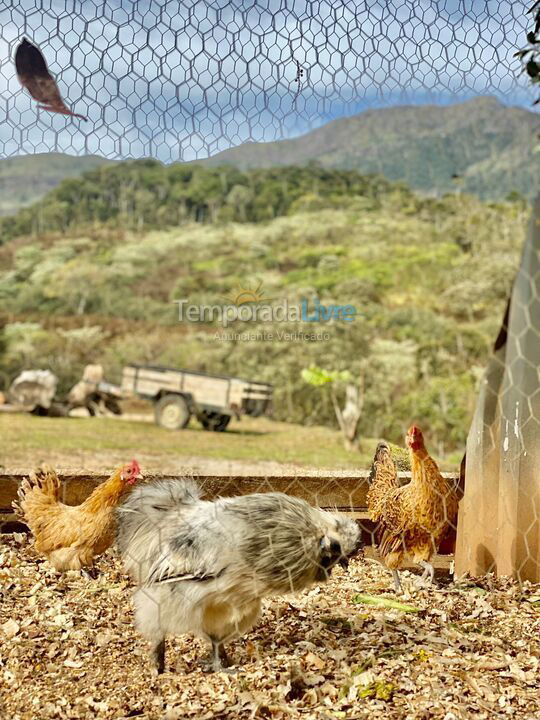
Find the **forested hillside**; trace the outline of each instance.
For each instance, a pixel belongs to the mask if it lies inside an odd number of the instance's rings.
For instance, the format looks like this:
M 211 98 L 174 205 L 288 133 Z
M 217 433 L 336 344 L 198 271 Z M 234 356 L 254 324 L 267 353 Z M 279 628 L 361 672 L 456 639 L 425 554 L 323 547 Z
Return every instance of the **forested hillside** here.
M 146 159 L 96 169 L 79 178 L 65 181 L 39 202 L 13 216 L 0 219 L 1 239 L 23 234 L 62 231 L 90 223 L 141 231 L 147 228 L 164 228 L 188 221 L 203 222 L 260 222 L 303 209 L 314 209 L 336 205 L 342 207 L 360 197 L 377 204 L 379 196 L 398 187 L 378 176 L 363 176 L 354 171 L 327 170 L 317 167 L 295 167 L 242 171 L 229 166 L 208 169 L 195 165 L 163 165 L 156 160 Z M 401 188 L 404 195 L 413 195 L 405 188 Z
M 436 200 L 418 196 L 404 186 L 351 171 L 329 171 L 319 168 L 287 168 L 242 172 L 233 168 L 204 169 L 197 166 L 162 166 L 149 160 L 102 168 L 62 184 L 37 205 L 3 221 L 0 252 L 0 298 L 4 322 L 0 360 L 4 387 L 22 367 L 49 367 L 60 376 L 64 392 L 90 360 L 104 363 L 109 380 L 117 381 L 124 362 L 154 362 L 241 375 L 275 383 L 275 413 L 277 418 L 306 423 L 334 423 L 332 405 L 325 392 L 302 382 L 300 371 L 312 363 L 331 370 L 346 370 L 366 380 L 362 435 L 399 441 L 411 419 L 423 424 L 440 453 L 461 448 L 474 404 L 475 390 L 498 327 L 518 260 L 529 209 L 521 200 L 487 204 L 467 195 L 452 194 Z M 219 323 L 179 322 L 176 300 L 186 299 L 192 305 L 228 305 L 244 290 L 256 291 L 262 303 L 321 304 L 354 305 L 358 314 L 352 323 L 235 322 L 225 330 Z
M 538 114 L 524 108 L 506 106 L 494 97 L 478 97 L 466 102 L 443 106 L 432 105 L 400 106 L 368 110 L 352 117 L 339 118 L 298 138 L 267 143 L 247 143 L 224 151 L 203 162 L 210 166 L 230 164 L 241 169 L 282 166 L 291 164 L 304 165 L 314 161 L 326 168 L 354 169 L 364 173 L 378 173 L 391 180 L 403 181 L 413 188 L 434 196 L 454 190 L 456 181 L 463 190 L 488 200 L 502 199 L 515 190 L 531 199 L 539 189 L 540 168 L 534 157 L 538 143 L 540 124 Z
M 6 215 L 14 212 L 39 200 L 63 180 L 71 177 L 75 177 L 102 165 L 107 165 L 113 162 L 102 157 L 90 155 L 79 157 L 58 153 L 39 153 L 6 158 L 0 158 L 0 215 Z
M 361 173 L 375 173 L 391 181 L 400 181 L 425 194 L 437 196 L 457 189 L 488 200 L 505 199 L 510 193 L 518 193 L 530 199 L 536 195 L 540 180 L 540 165 L 535 160 L 540 129 L 538 114 L 522 107 L 509 107 L 492 97 L 477 97 L 466 102 L 443 106 L 432 105 L 398 106 L 368 110 L 350 117 L 339 118 L 299 137 L 264 143 L 247 142 L 195 163 L 208 167 L 230 166 L 239 170 L 315 165 L 332 170 L 354 170 Z M 40 154 L 0 159 L 0 215 L 8 214 L 39 200 L 64 179 L 80 176 L 85 171 L 109 165 L 112 161 L 96 156 L 75 157 L 58 153 Z M 190 172 L 180 163 L 170 167 L 169 178 L 181 178 Z M 69 201 L 69 192 L 65 190 L 59 202 Z M 179 209 L 184 211 L 183 196 L 179 194 Z M 248 200 L 238 195 L 237 202 Z M 124 177 L 125 168 L 118 172 Z

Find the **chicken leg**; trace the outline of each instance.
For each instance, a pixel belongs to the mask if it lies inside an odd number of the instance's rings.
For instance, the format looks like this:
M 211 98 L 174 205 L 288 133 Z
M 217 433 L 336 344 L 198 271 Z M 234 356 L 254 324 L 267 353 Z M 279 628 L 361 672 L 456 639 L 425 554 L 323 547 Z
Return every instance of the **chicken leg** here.
M 427 581 L 429 576 L 429 584 L 433 583 L 435 571 L 433 565 L 427 561 L 422 560 L 418 564 L 425 569 L 421 577 L 421 581 Z
M 165 669 L 165 638 L 161 638 L 156 644 L 152 644 L 151 651 L 151 655 L 158 675 L 163 673 Z
M 229 667 L 230 663 L 229 659 L 222 641 L 214 637 L 209 637 L 212 644 L 212 648 L 207 665 L 208 669 L 213 672 L 222 672 Z
M 88 568 L 82 568 L 80 572 L 81 572 L 82 577 L 86 578 L 88 580 L 96 580 L 98 577 L 98 573 L 97 569 L 93 566 L 92 566 Z

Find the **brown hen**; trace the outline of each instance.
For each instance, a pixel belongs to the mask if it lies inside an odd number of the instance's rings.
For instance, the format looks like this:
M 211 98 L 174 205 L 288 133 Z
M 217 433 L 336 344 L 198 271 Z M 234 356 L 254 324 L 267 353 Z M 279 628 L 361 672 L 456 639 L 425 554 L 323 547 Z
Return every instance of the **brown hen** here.
M 121 499 L 141 476 L 138 463 L 134 460 L 116 470 L 109 479 L 97 487 L 83 503 L 77 506 L 69 506 L 59 500 L 60 482 L 55 470 L 46 467 L 38 470 L 21 483 L 18 493 L 18 501 L 13 503 L 14 509 L 31 530 L 35 538 L 36 550 L 46 556 L 57 571 L 78 570 L 93 566 L 94 558 L 110 547 L 115 537 L 115 510 Z
M 406 560 L 411 560 L 424 568 L 423 579 L 433 580 L 434 568 L 430 561 L 450 527 L 455 524 L 458 507 L 458 498 L 453 484 L 442 476 L 435 461 L 430 457 L 425 447 L 423 435 L 419 427 L 413 426 L 408 431 L 406 440 L 409 450 L 411 465 L 411 481 L 406 485 L 400 486 L 388 443 L 380 442 L 377 448 L 369 479 L 370 485 L 367 497 L 368 509 L 372 520 L 379 523 L 378 532 L 379 553 L 385 564 L 392 571 L 396 591 L 402 590 L 398 570 Z

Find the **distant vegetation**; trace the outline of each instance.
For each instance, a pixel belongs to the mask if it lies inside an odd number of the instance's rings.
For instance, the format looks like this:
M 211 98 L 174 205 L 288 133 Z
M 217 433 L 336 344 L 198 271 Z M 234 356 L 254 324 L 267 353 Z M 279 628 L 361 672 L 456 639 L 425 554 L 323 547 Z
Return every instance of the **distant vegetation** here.
M 520 198 L 489 204 L 456 192 L 439 199 L 416 196 L 410 189 L 377 177 L 317 167 L 242 171 L 231 168 L 202 168 L 197 165 L 164 167 L 150 160 L 96 169 L 80 179 L 66 180 L 40 203 L 2 221 L 3 244 L 0 248 L 0 300 L 4 315 L 0 363 L 4 386 L 24 367 L 49 367 L 60 376 L 62 393 L 77 379 L 84 363 L 102 361 L 109 380 L 117 381 L 126 361 L 153 362 L 255 378 L 275 383 L 275 413 L 278 419 L 311 424 L 336 425 L 331 399 L 302 381 L 301 369 L 314 365 L 365 377 L 365 397 L 359 437 L 382 437 L 399 443 L 409 422 L 415 420 L 424 426 L 436 453 L 461 453 L 475 401 L 475 391 L 498 327 L 517 264 L 529 208 Z M 353 323 L 236 323 L 225 331 L 217 325 L 178 322 L 174 300 L 188 298 L 191 304 L 226 304 L 243 289 L 258 289 L 265 299 L 299 304 L 301 298 L 357 307 L 358 314 Z M 305 332 L 307 340 L 282 339 L 282 332 Z M 313 331 L 328 332 L 328 339 L 310 340 Z M 238 332 L 258 333 L 258 339 L 238 338 Z
M 290 166 L 316 166 L 328 170 L 351 170 L 365 174 L 376 174 L 394 182 L 403 182 L 413 189 L 431 196 L 439 196 L 456 190 L 476 195 L 485 200 L 503 200 L 516 193 L 530 200 L 536 195 L 540 180 L 540 164 L 535 161 L 540 125 L 538 114 L 522 107 L 508 107 L 493 97 L 478 97 L 464 102 L 447 105 L 394 106 L 367 110 L 354 116 L 339 118 L 296 138 L 264 143 L 247 142 L 195 163 L 207 167 L 230 167 L 241 171 Z M 41 154 L 0 159 L 0 215 L 12 213 L 37 201 L 64 179 L 78 177 L 85 171 L 110 165 L 112 161 L 96 156 L 76 157 L 57 153 Z M 178 221 L 178 215 L 190 211 L 182 188 L 190 174 L 185 165 L 176 164 L 159 176 L 165 192 L 175 185 L 177 207 L 172 213 L 159 202 L 163 215 L 156 220 L 161 224 Z M 108 219 L 111 203 L 121 203 L 118 210 L 124 217 L 130 213 L 134 201 L 130 187 L 124 187 L 122 196 L 108 174 L 112 196 L 104 201 L 98 186 L 96 198 L 87 197 L 83 215 L 90 211 L 98 220 L 105 213 Z M 250 205 L 254 213 L 250 220 L 268 219 L 267 194 L 255 199 L 241 190 L 235 190 L 230 197 L 230 203 L 240 208 Z M 56 218 L 59 225 L 76 217 L 77 209 L 68 184 L 53 207 L 47 204 L 48 213 L 59 213 Z M 538 43 L 533 43 L 523 60 L 536 82 L 540 77 L 536 61 Z M 136 222 L 151 215 L 151 209 L 145 208 L 144 196 L 135 199 L 139 210 Z M 200 207 L 206 189 L 203 184 L 189 200 Z M 210 201 L 209 207 L 203 207 L 203 214 L 213 214 L 217 211 Z M 253 175 L 252 193 L 258 187 L 257 176 Z M 125 165 L 117 177 L 126 179 Z M 215 197 L 215 188 L 210 186 L 210 199 Z M 45 214 L 44 223 L 50 224 L 52 217 Z M 150 161 L 156 175 L 158 165 Z M 137 175 L 141 168 L 133 167 L 132 172 Z M 99 172 L 93 177 L 99 186 Z M 232 171 L 229 177 L 234 184 L 235 175 Z
M 231 167 L 211 168 L 181 164 L 165 166 L 155 160 L 146 159 L 95 169 L 82 177 L 64 181 L 40 202 L 10 217 L 0 219 L 0 235 L 4 240 L 15 236 L 47 232 L 68 231 L 75 227 L 99 224 L 114 228 L 137 230 L 165 228 L 187 222 L 262 222 L 300 210 L 313 210 L 325 207 L 342 207 L 362 197 L 367 207 L 376 207 L 382 194 L 392 190 L 397 186 L 377 176 L 363 176 L 354 171 L 327 170 L 317 167 L 298 168 L 292 167 L 242 172 Z M 412 197 L 412 193 L 403 187 L 401 192 Z
M 42 198 L 45 194 L 58 185 L 62 180 L 80 175 L 84 172 L 103 165 L 110 164 L 111 161 L 101 157 L 89 155 L 80 157 L 57 153 L 40 153 L 4 158 L 0 158 L 0 216 L 15 212 L 22 207 L 28 206 Z

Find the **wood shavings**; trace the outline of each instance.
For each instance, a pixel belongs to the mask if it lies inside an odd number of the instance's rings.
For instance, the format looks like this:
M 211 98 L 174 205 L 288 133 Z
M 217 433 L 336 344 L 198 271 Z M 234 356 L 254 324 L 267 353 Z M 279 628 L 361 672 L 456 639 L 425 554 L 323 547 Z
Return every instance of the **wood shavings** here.
M 403 612 L 391 606 L 404 600 L 392 593 L 390 573 L 375 562 L 352 561 L 348 572 L 336 569 L 330 582 L 297 596 L 265 601 L 261 620 L 246 637 L 232 643 L 229 648 L 237 673 L 204 674 L 199 663 L 206 650 L 202 641 L 185 635 L 167 640 L 167 672 L 158 678 L 152 674 L 145 644 L 134 629 L 129 584 L 113 551 L 98 559 L 99 578 L 92 582 L 75 573 L 60 577 L 21 539 L 3 535 L 0 555 L 0 715 L 11 720 L 141 719 L 148 720 L 252 720 L 263 718 L 274 720 L 369 720 L 380 717 L 390 720 L 498 720 L 502 718 L 537 720 L 540 716 L 540 700 L 537 688 L 540 652 L 540 613 L 534 599 L 540 596 L 539 586 L 489 578 L 469 586 L 446 584 L 416 591 L 412 602 L 418 612 Z M 354 603 L 358 593 L 379 597 L 385 602 L 375 605 Z

